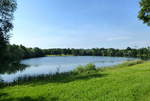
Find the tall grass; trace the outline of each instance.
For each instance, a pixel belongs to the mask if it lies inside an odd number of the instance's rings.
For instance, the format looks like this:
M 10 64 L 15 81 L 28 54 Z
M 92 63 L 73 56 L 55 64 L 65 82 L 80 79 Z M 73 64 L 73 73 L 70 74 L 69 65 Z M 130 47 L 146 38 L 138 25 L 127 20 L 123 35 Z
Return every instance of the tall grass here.
M 18 84 L 31 81 L 31 82 L 34 81 L 42 80 L 43 81 L 48 81 L 52 82 L 59 81 L 66 79 L 69 77 L 71 78 L 71 77 L 73 78 L 78 75 L 84 73 L 89 73 L 93 71 L 96 71 L 96 66 L 93 64 L 88 64 L 84 66 L 80 66 L 78 67 L 72 71 L 59 73 L 59 72 L 54 73 L 56 74 L 46 74 L 40 75 L 30 76 L 26 76 L 20 77 L 15 80 L 14 81 L 12 84 Z
M 126 67 L 130 66 L 133 66 L 139 64 L 141 64 L 145 62 L 144 60 L 135 60 L 131 61 L 126 61 L 123 63 L 115 66 L 117 67 L 121 67 L 128 66 Z
M 61 73 L 57 72 L 54 74 L 44 74 L 40 75 L 28 76 L 23 76 L 19 77 L 12 82 L 8 83 L 0 82 L 0 86 L 6 86 L 10 85 L 9 86 L 21 84 L 26 83 L 34 82 L 38 81 L 42 81 L 45 82 L 43 81 L 52 82 L 62 82 L 69 81 L 66 79 L 73 79 L 80 74 L 85 73 L 89 73 L 93 71 L 96 71 L 96 66 L 93 64 L 88 64 L 84 66 L 79 66 L 75 69 L 71 71 L 67 72 L 63 72 Z
M 83 65 L 78 66 L 74 71 L 74 72 L 79 73 L 87 72 L 91 71 L 95 71 L 96 70 L 96 66 L 93 64 L 88 64 L 85 66 L 81 66 Z

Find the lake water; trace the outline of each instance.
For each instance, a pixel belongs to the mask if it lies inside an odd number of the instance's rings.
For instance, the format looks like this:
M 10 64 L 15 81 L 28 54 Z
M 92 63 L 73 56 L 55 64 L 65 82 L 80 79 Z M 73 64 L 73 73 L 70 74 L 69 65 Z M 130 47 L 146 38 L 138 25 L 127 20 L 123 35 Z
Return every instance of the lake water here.
M 24 76 L 33 76 L 43 74 L 47 74 L 51 73 L 52 74 L 58 72 L 65 72 L 70 71 L 74 69 L 78 66 L 81 65 L 85 65 L 89 63 L 95 64 L 98 68 L 109 66 L 111 66 L 122 63 L 123 61 L 134 60 L 135 60 L 135 58 L 117 57 L 110 57 L 92 56 L 51 56 L 49 57 L 36 58 L 23 60 L 22 59 L 21 63 L 24 64 L 28 65 L 28 67 L 20 70 L 16 70 L 16 71 L 12 73 L 10 71 L 8 74 L 8 71 L 2 74 L 0 74 L 0 77 L 6 82 L 11 82 L 19 77 Z

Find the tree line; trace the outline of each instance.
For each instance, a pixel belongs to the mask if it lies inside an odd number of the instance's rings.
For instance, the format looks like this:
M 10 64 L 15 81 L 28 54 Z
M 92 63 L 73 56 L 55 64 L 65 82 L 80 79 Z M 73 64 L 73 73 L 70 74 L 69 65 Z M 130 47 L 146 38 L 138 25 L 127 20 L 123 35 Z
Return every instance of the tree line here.
M 37 47 L 33 48 L 26 48 L 25 46 L 21 45 L 8 45 L 6 51 L 7 53 L 4 58 L 5 62 L 17 62 L 23 59 L 39 57 L 41 57 L 49 55 L 64 55 L 81 56 L 107 56 L 128 57 L 135 57 L 150 58 L 150 47 L 146 48 L 142 48 L 138 49 L 127 47 L 126 49 L 122 49 L 106 48 L 100 48 L 84 49 L 80 49 L 68 48 L 60 49 L 62 48 L 45 49 L 41 49 Z

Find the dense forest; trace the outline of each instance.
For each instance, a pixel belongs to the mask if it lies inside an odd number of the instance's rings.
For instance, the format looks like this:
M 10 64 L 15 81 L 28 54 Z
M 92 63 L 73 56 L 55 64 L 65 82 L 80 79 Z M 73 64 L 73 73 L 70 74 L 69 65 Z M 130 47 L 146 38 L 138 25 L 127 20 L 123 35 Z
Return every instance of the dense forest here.
M 135 49 L 133 48 L 128 47 L 125 49 L 121 49 L 107 48 L 109 49 L 104 48 L 100 48 L 86 49 L 79 49 L 69 48 L 63 49 L 59 48 L 51 49 L 42 49 L 35 47 L 37 48 L 26 48 L 25 46 L 21 45 L 8 45 L 7 50 L 7 54 L 6 54 L 4 59 L 8 61 L 5 62 L 13 62 L 11 61 L 15 62 L 20 61 L 22 59 L 30 58 L 41 57 L 49 55 L 65 55 L 82 56 L 110 56 L 127 57 L 138 57 L 149 58 L 150 56 L 150 47 L 146 48 Z

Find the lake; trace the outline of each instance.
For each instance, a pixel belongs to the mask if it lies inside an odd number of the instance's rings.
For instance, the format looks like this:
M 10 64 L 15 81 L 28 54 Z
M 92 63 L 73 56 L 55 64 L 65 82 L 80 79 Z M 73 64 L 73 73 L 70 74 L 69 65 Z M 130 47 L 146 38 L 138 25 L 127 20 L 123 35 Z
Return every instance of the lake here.
M 117 57 L 112 57 L 94 56 L 51 56 L 47 57 L 35 58 L 22 60 L 21 63 L 22 64 L 29 65 L 25 68 L 19 69 L 19 68 L 18 64 L 17 70 L 15 70 L 12 72 L 7 70 L 6 72 L 2 72 L 0 75 L 1 78 L 6 82 L 11 82 L 19 77 L 26 76 L 32 76 L 44 74 L 49 74 L 49 73 L 53 74 L 57 72 L 66 72 L 70 71 L 74 69 L 78 66 L 81 65 L 85 65 L 89 63 L 95 64 L 97 67 L 98 68 L 109 66 L 111 66 L 119 64 L 125 61 L 131 60 L 135 60 L 136 58 Z

